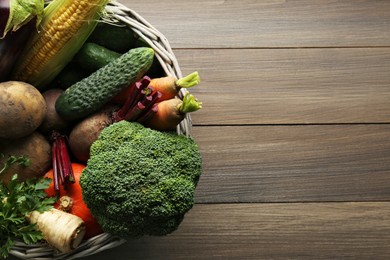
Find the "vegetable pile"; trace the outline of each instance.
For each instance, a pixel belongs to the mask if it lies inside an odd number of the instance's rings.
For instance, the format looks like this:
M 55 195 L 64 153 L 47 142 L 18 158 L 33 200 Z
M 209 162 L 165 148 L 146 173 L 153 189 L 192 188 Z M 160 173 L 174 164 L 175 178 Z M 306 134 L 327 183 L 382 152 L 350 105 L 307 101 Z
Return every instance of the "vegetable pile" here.
M 55 201 L 55 197 L 48 197 L 44 190 L 48 187 L 51 180 L 47 178 L 31 179 L 24 182 L 20 182 L 15 174 L 7 185 L 0 184 L 0 199 L 2 203 L 0 205 L 0 243 L 0 256 L 6 259 L 15 239 L 20 239 L 27 244 L 35 243 L 45 238 L 52 246 L 54 246 L 63 252 L 69 252 L 80 244 L 85 232 L 85 227 L 83 221 L 77 216 L 59 210 L 53 209 L 52 205 Z M 29 160 L 24 156 L 19 157 L 11 156 L 4 163 L 3 168 L 0 173 L 11 165 L 18 164 L 28 168 Z M 62 223 L 53 228 L 57 224 Z
M 201 174 L 202 159 L 196 142 L 190 137 L 177 134 L 175 130 L 187 114 L 201 109 L 202 105 L 188 90 L 184 96 L 179 95 L 181 89 L 194 87 L 200 83 L 198 71 L 181 78 L 165 75 L 153 49 L 130 28 L 122 25 L 102 22 L 107 14 L 103 11 L 109 0 L 54 0 L 47 4 L 42 0 L 7 0 L 0 3 L 0 109 L 2 113 L 0 119 L 0 181 L 0 257 L 7 258 L 15 241 L 20 240 L 27 244 L 46 243 L 57 251 L 67 253 L 75 249 L 85 240 L 105 232 L 126 239 L 140 237 L 144 235 L 166 235 L 176 230 L 186 214 L 194 205 L 194 193 Z
M 36 230 L 33 224 L 28 223 L 26 216 L 35 210 L 41 212 L 51 209 L 50 204 L 54 203 L 54 199 L 45 199 L 44 187 L 47 187 L 47 179 L 36 183 L 30 180 L 23 183 L 17 182 L 17 175 L 14 175 L 7 185 L 0 185 L 0 198 L 1 202 L 0 207 L 0 256 L 5 258 L 8 254 L 8 252 L 17 238 L 21 239 L 26 243 L 33 243 L 43 239 L 42 234 Z M 29 163 L 28 159 L 24 157 L 11 156 L 4 162 L 0 171 L 0 174 L 10 166 L 15 164 L 23 167 L 27 167 Z M 23 229 L 19 227 L 23 225 Z

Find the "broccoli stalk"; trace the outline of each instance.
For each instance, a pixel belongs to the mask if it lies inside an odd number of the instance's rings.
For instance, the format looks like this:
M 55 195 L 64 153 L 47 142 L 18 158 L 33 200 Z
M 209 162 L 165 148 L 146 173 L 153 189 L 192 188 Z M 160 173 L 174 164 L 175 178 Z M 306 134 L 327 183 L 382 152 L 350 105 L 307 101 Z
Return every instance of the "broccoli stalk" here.
M 136 122 L 120 121 L 109 126 L 102 131 L 98 139 L 93 144 L 91 148 L 91 156 L 82 174 L 80 182 L 83 192 L 83 199 L 101 225 L 104 231 L 126 239 L 138 237 L 145 235 L 166 235 L 176 230 L 186 214 L 194 205 L 194 192 L 201 173 L 201 156 L 197 145 L 193 139 L 170 132 L 161 132 L 147 128 Z

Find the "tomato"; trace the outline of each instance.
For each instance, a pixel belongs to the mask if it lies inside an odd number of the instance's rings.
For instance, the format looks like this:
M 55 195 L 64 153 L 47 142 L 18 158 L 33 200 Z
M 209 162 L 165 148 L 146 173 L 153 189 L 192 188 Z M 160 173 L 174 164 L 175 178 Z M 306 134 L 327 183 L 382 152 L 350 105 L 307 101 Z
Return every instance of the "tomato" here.
M 85 223 L 86 231 L 85 238 L 90 238 L 99 234 L 103 233 L 101 228 L 97 221 L 92 215 L 89 210 L 87 206 L 84 202 L 82 198 L 82 190 L 79 184 L 80 177 L 85 165 L 80 164 L 76 163 L 72 163 L 72 167 L 75 179 L 75 183 L 67 184 L 66 188 L 62 185 L 60 185 L 59 197 L 60 199 L 53 207 L 64 210 L 81 218 Z M 49 188 L 44 191 L 50 196 L 56 196 L 57 194 L 54 188 L 54 182 L 52 181 Z M 46 173 L 45 177 L 53 179 L 53 170 Z M 70 208 L 65 208 L 62 206 L 66 206 L 69 201 L 69 197 L 71 203 Z

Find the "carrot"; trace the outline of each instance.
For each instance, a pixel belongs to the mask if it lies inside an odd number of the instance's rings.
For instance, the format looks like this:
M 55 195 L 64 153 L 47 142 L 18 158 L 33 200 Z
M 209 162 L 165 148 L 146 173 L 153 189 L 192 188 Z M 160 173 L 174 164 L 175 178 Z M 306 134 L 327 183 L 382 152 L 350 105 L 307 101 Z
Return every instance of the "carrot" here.
M 189 88 L 194 86 L 200 83 L 200 78 L 198 72 L 194 72 L 182 78 L 178 79 L 172 76 L 168 76 L 159 78 L 153 78 L 149 84 L 149 86 L 155 91 L 159 91 L 162 95 L 160 99 L 161 101 L 171 99 L 175 97 L 178 93 L 181 88 Z
M 31 212 L 27 217 L 27 218 L 31 224 L 36 224 L 38 229 L 42 232 L 44 239 L 52 246 L 64 253 L 69 252 L 79 246 L 84 237 L 85 231 L 85 227 L 84 223 L 81 218 L 66 212 L 54 209 L 40 213 L 36 211 Z
M 186 93 L 182 100 L 178 98 L 171 99 L 162 101 L 157 104 L 157 108 L 152 109 L 149 111 L 155 111 L 153 115 L 147 121 L 146 119 L 145 125 L 151 128 L 162 131 L 169 131 L 174 130 L 179 123 L 184 119 L 186 113 L 193 112 L 199 110 L 202 106 L 202 102 L 199 102 L 192 94 Z

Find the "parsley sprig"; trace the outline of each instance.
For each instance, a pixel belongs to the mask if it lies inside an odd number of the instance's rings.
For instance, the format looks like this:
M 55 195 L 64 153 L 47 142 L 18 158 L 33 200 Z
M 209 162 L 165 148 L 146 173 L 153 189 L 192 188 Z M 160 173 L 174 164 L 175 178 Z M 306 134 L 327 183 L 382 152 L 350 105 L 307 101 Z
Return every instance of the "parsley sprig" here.
M 13 245 L 15 240 L 21 240 L 27 244 L 33 244 L 43 239 L 42 233 L 35 228 L 35 224 L 30 224 L 25 217 L 30 213 L 35 210 L 42 212 L 49 210 L 52 208 L 56 198 L 48 197 L 44 191 L 51 184 L 51 179 L 47 178 L 31 179 L 21 182 L 18 179 L 17 174 L 15 174 L 7 185 L 4 185 L 0 180 L 0 258 L 6 258 L 8 255 Z M 10 156 L 4 163 L 3 167 L 0 171 L 0 175 L 4 171 L 12 164 L 20 164 L 25 166 L 29 166 L 29 159 L 23 156 Z

